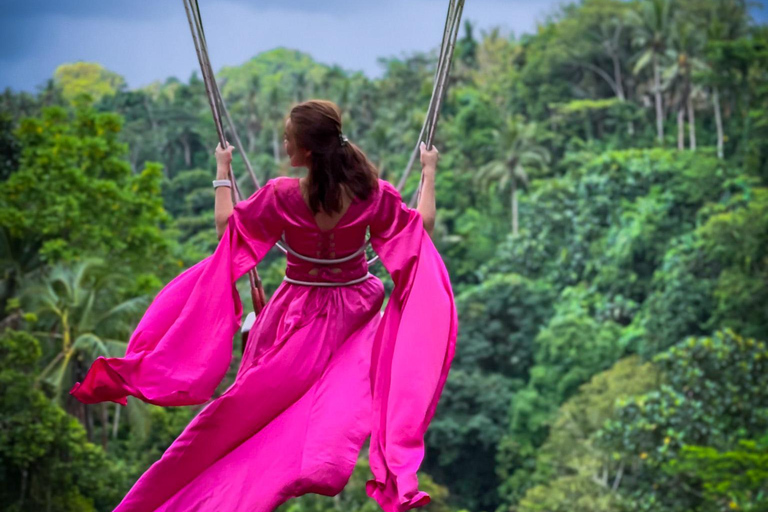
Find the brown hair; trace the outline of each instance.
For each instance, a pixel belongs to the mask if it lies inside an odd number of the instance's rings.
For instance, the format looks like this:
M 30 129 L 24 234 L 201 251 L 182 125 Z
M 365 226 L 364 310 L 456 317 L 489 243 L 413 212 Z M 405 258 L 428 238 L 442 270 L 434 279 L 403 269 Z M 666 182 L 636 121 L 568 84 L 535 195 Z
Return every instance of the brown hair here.
M 309 205 L 314 213 L 318 213 L 321 207 L 325 213 L 342 212 L 342 184 L 346 186 L 355 197 L 366 200 L 377 187 L 378 171 L 359 147 L 351 142 L 343 142 L 341 138 L 342 130 L 341 113 L 337 105 L 328 100 L 309 100 L 292 107 L 289 115 L 293 134 L 297 145 L 302 148 L 311 151 L 311 166 L 307 180 Z

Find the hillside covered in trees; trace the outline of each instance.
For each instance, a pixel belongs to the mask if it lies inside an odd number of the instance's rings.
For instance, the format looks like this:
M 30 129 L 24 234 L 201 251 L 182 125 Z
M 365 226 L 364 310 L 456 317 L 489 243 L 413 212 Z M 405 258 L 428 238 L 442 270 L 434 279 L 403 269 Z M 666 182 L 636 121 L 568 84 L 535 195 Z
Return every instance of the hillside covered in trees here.
M 480 31 L 467 21 L 460 34 L 435 144 L 442 154 L 437 176 L 437 223 L 433 238 L 448 267 L 459 310 L 459 337 L 453 367 L 429 431 L 420 482 L 434 500 L 424 509 L 433 512 L 704 512 L 768 510 L 768 26 L 754 23 L 744 0 L 585 0 L 564 7 L 530 34 L 514 35 L 495 29 Z M 162 285 L 213 251 L 217 244 L 213 215 L 216 136 L 202 80 L 169 78 L 140 89 L 128 89 L 123 78 L 95 63 L 64 63 L 36 94 L 5 91 L 0 97 L 0 244 L 3 252 L 0 300 L 0 509 L 11 511 L 109 511 L 190 421 L 199 407 L 161 408 L 130 398 L 127 407 L 111 404 L 82 405 L 67 394 L 98 355 L 121 356 L 137 321 Z M 365 151 L 386 180 L 397 183 L 415 143 L 431 93 L 437 51 L 380 61 L 385 71 L 381 79 L 324 64 L 290 48 L 278 48 L 217 72 L 219 86 L 260 180 L 293 173 L 282 148 L 282 123 L 292 104 L 311 98 L 331 99 L 343 109 L 345 134 Z M 376 512 L 363 487 L 369 472 L 366 446 L 346 490 L 334 498 L 310 494 L 283 504 L 281 512 Z M 258 267 L 269 294 L 283 279 L 284 256 L 274 249 Z M 233 168 L 246 195 L 254 191 L 237 156 Z M 241 341 L 233 340 L 234 363 L 220 390 L 232 383 Z M 414 172 L 402 197 L 410 197 L 420 178 Z M 391 287 L 385 269 L 379 264 L 370 269 Z M 248 282 L 238 283 L 247 308 Z

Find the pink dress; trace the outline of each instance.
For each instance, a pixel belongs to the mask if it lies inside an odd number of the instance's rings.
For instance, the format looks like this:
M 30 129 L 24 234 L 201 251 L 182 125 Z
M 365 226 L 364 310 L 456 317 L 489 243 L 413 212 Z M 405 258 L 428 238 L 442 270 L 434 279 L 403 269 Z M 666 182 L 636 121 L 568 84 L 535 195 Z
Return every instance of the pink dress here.
M 126 405 L 128 395 L 161 406 L 201 404 L 209 400 L 230 366 L 234 335 L 241 325 L 243 309 L 234 282 L 258 263 L 283 234 L 291 249 L 305 256 L 336 260 L 360 250 L 369 225 L 372 246 L 393 278 L 394 289 L 382 315 L 384 287 L 375 275 L 355 285 L 321 287 L 282 282 L 252 326 L 235 382 L 225 392 L 204 407 L 160 458 L 138 480 L 114 511 L 119 512 L 269 512 L 288 499 L 307 493 L 337 495 L 348 482 L 365 439 L 371 435 L 369 458 L 373 477 L 366 484 L 367 493 L 386 512 L 400 512 L 430 503 L 430 496 L 418 488 L 417 472 L 424 455 L 424 434 L 433 416 L 454 355 L 458 321 L 447 271 L 416 210 L 406 207 L 395 187 L 384 180 L 367 200 L 354 200 L 333 230 L 321 231 L 302 197 L 297 178 L 273 178 L 249 198 L 236 205 L 216 251 L 169 282 L 156 296 L 132 334 L 125 358 L 97 358 L 82 381 L 69 392 L 85 403 L 111 401 Z M 313 264 L 288 254 L 286 277 L 303 281 L 344 283 L 368 274 L 365 252 L 334 266 Z

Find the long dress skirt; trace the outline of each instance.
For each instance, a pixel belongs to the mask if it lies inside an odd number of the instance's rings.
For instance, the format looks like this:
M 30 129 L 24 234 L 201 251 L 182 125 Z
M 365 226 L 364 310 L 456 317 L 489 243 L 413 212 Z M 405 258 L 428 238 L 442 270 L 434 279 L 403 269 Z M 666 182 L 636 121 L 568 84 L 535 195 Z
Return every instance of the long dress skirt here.
M 370 433 L 371 398 L 369 372 L 373 338 L 379 323 L 384 290 L 379 278 L 371 278 L 362 283 L 347 287 L 311 287 L 286 283 L 280 286 L 252 327 L 235 382 L 221 395 L 201 410 L 163 455 L 136 483 L 114 512 L 149 510 L 168 512 L 216 511 L 269 512 L 288 499 L 310 492 L 326 495 L 336 495 L 348 482 L 363 444 Z M 258 346 L 259 339 L 275 341 L 268 346 Z

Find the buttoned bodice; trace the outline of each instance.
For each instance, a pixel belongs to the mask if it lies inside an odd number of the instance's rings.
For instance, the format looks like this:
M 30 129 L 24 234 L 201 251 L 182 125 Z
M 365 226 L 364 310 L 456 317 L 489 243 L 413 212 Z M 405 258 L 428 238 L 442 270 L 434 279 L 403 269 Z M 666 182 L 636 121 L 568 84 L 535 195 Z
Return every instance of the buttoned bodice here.
M 346 282 L 365 276 L 368 271 L 366 252 L 360 250 L 366 242 L 370 198 L 366 200 L 355 198 L 333 228 L 329 230 L 320 230 L 311 211 L 303 200 L 298 178 L 284 178 L 279 181 L 278 196 L 286 210 L 287 218 L 283 234 L 285 243 L 294 251 L 304 256 L 317 259 L 332 260 L 341 259 L 358 253 L 348 261 L 324 263 L 306 261 L 291 253 L 287 253 L 286 276 L 292 279 L 310 282 Z

